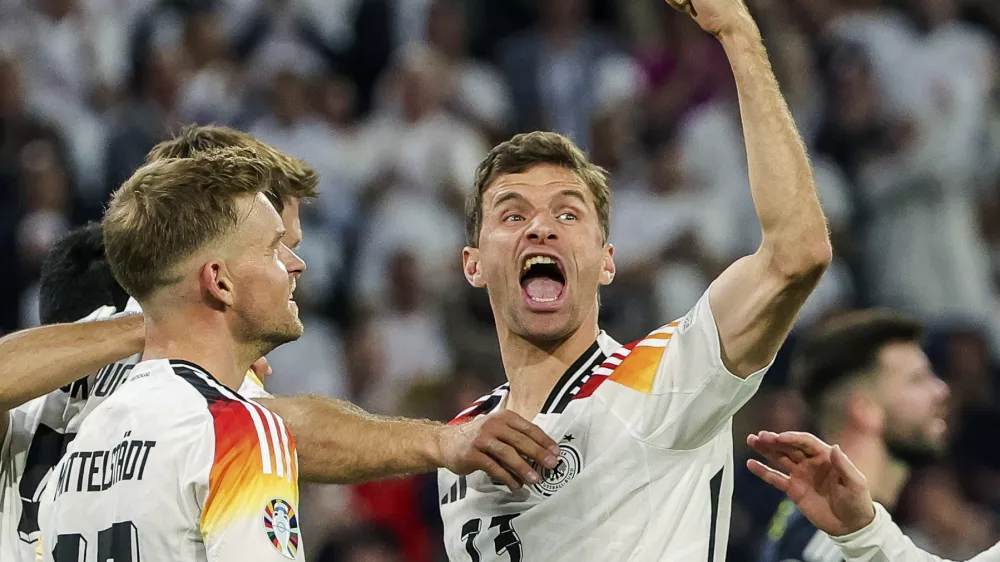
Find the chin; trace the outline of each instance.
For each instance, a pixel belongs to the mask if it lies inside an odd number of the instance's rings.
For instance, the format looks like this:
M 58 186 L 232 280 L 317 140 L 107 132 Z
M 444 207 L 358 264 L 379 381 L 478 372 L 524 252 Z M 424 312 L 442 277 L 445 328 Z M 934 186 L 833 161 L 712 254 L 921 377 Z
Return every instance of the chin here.
M 524 339 L 533 343 L 556 343 L 565 340 L 579 328 L 579 323 L 575 324 L 565 319 L 556 318 L 555 314 L 551 317 L 520 318 L 516 324 L 517 328 L 514 332 Z
M 287 325 L 272 331 L 264 335 L 262 339 L 268 342 L 272 345 L 272 349 L 282 345 L 288 343 L 298 340 L 304 333 L 304 328 L 302 323 L 297 318 L 290 320 Z

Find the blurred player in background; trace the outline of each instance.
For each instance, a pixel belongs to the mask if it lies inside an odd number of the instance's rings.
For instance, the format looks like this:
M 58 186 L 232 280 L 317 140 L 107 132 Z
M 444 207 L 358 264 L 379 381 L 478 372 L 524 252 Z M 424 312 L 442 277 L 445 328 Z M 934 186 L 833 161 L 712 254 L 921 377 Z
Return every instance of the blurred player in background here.
M 12 334 L 0 340 L 0 391 L 4 412 L 0 413 L 0 426 L 4 431 L 0 460 L 0 560 L 33 560 L 38 536 L 38 502 L 46 478 L 77 431 L 89 396 L 96 390 L 103 397 L 120 383 L 118 361 L 130 356 L 123 364 L 131 364 L 137 360 L 145 332 L 143 317 L 137 314 L 109 320 L 117 311 L 125 308 L 128 296 L 117 284 L 103 257 L 104 249 L 100 225 L 94 224 L 73 232 L 54 245 L 42 266 L 40 285 L 40 319 L 46 326 Z
M 300 337 L 303 330 L 292 294 L 305 265 L 280 239 L 286 234 L 279 214 L 263 193 L 276 173 L 247 149 L 227 149 L 186 159 L 161 160 L 142 167 L 114 193 L 103 223 L 106 255 L 117 280 L 142 306 L 147 327 L 142 358 L 115 392 L 91 412 L 47 482 L 40 509 L 41 548 L 45 561 L 154 560 L 305 559 L 297 521 L 298 481 L 296 448 L 280 417 L 236 394 L 251 364 L 275 348 Z
M 816 418 L 820 435 L 829 442 L 838 444 L 858 465 L 871 483 L 875 499 L 892 510 L 909 476 L 911 464 L 934 458 L 945 447 L 948 388 L 934 373 L 920 345 L 922 329 L 915 321 L 887 311 L 869 310 L 848 313 L 830 321 L 806 335 L 796 347 L 793 363 L 793 376 Z M 780 505 L 771 524 L 760 562 L 802 561 L 807 562 L 840 562 L 840 553 L 827 534 L 818 530 L 789 500 Z
M 33 560 L 38 536 L 38 502 L 44 481 L 73 438 L 84 417 L 124 381 L 126 371 L 139 359 L 144 331 L 141 315 L 93 324 L 44 327 L 13 334 L 0 340 L 0 396 L 7 405 L 24 404 L 13 411 L 0 465 L 4 488 L 0 506 L 0 553 L 3 559 Z M 477 426 L 446 427 L 427 421 L 373 416 L 345 401 L 320 397 L 266 399 L 267 406 L 284 413 L 290 430 L 306 448 L 300 454 L 303 479 L 324 482 L 354 482 L 390 475 L 427 471 L 444 465 L 458 471 L 488 470 L 494 477 L 526 482 L 534 471 L 521 459 L 521 455 L 541 460 L 552 455 L 543 448 L 555 445 L 539 430 L 513 414 L 496 416 Z M 42 322 L 71 322 L 84 317 L 107 316 L 124 307 L 128 296 L 115 280 L 106 261 L 100 225 L 92 224 L 66 236 L 50 253 L 44 265 L 40 286 Z M 192 156 L 206 150 L 228 147 L 248 147 L 286 177 L 269 185 L 266 196 L 281 212 L 286 229 L 284 243 L 296 247 L 301 239 L 298 214 L 299 201 L 315 197 L 316 173 L 302 162 L 286 156 L 242 132 L 218 126 L 192 126 L 152 149 L 146 161 Z M 239 391 L 243 397 L 269 397 L 249 373 Z M 381 448 L 370 447 L 371 442 L 381 442 Z
M 788 495 L 797 508 L 814 525 L 829 536 L 836 555 L 847 562 L 951 562 L 919 549 L 904 535 L 883 506 L 873 502 L 868 480 L 838 445 L 831 446 L 809 433 L 789 432 L 779 434 L 762 432 L 748 436 L 747 442 L 781 472 L 754 460 L 748 461 L 748 468 L 756 475 Z M 1000 542 L 968 561 L 973 562 L 1000 562 Z
M 729 266 L 685 317 L 652 332 L 642 340 L 622 347 L 598 328 L 598 289 L 614 279 L 613 247 L 607 242 L 610 195 L 606 173 L 591 163 L 567 138 L 549 132 L 519 135 L 493 149 L 479 167 L 467 210 L 469 246 L 463 252 L 464 273 L 471 285 L 488 290 L 508 382 L 457 416 L 457 424 L 497 411 L 512 411 L 532 420 L 561 443 L 559 466 L 543 472 L 542 482 L 512 491 L 483 475 L 462 476 L 439 470 L 439 492 L 447 552 L 451 561 L 616 560 L 723 561 L 726 556 L 732 483 L 732 415 L 750 398 L 831 258 L 831 248 L 806 153 L 774 78 L 756 26 L 742 0 L 697 0 L 670 4 L 691 14 L 702 27 L 718 37 L 728 54 L 739 91 L 753 195 L 764 238 L 759 250 Z

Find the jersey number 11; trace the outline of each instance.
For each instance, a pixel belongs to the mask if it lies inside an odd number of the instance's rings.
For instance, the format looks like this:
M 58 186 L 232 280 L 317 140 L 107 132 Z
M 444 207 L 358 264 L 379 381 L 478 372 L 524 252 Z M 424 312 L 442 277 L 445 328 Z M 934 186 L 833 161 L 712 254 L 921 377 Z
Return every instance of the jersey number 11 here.
M 511 522 L 520 514 L 513 514 L 493 517 L 490 522 L 489 529 L 498 528 L 498 533 L 494 540 L 495 551 L 498 556 L 506 554 L 511 562 L 522 562 L 521 540 Z M 466 522 L 462 527 L 462 539 L 465 543 L 465 547 L 473 562 L 481 562 L 481 555 L 475 544 L 475 540 L 482 530 L 482 519 L 473 519 Z
M 115 524 L 99 533 L 97 539 L 97 559 L 101 562 L 139 562 L 137 529 L 131 521 Z M 53 551 L 54 562 L 87 562 L 88 541 L 81 534 L 65 534 L 58 536 Z

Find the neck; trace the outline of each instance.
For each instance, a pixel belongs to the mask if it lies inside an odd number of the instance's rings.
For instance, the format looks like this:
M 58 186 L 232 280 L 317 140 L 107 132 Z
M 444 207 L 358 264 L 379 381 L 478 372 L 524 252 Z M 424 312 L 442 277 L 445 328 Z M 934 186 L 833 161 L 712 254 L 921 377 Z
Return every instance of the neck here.
M 175 312 L 169 315 L 145 314 L 146 336 L 142 360 L 164 359 L 188 361 L 199 365 L 223 385 L 232 390 L 238 390 L 250 365 L 259 355 L 236 342 L 226 325 L 213 317 L 216 313 L 210 311 L 206 313 L 179 314 Z
M 510 391 L 505 408 L 518 414 L 529 421 L 539 414 L 546 400 L 565 371 L 593 344 L 599 333 L 596 317 L 584 322 L 576 331 L 566 338 L 547 345 L 541 345 L 530 341 L 505 329 L 499 330 L 502 361 L 510 384 Z
M 848 432 L 843 432 L 832 441 L 840 444 L 841 448 L 868 479 L 873 499 L 891 510 L 896 504 L 909 476 L 909 466 L 891 455 L 885 442 L 877 436 Z

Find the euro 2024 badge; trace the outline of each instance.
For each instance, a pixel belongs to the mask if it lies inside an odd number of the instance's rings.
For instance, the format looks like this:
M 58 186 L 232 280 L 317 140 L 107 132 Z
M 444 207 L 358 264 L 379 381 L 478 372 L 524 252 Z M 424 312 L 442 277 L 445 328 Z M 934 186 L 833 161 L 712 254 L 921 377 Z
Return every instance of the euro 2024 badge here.
M 280 498 L 275 498 L 266 503 L 264 517 L 264 528 L 271 543 L 284 557 L 294 559 L 298 550 L 300 542 L 299 533 L 300 533 L 296 514 L 290 503 Z

